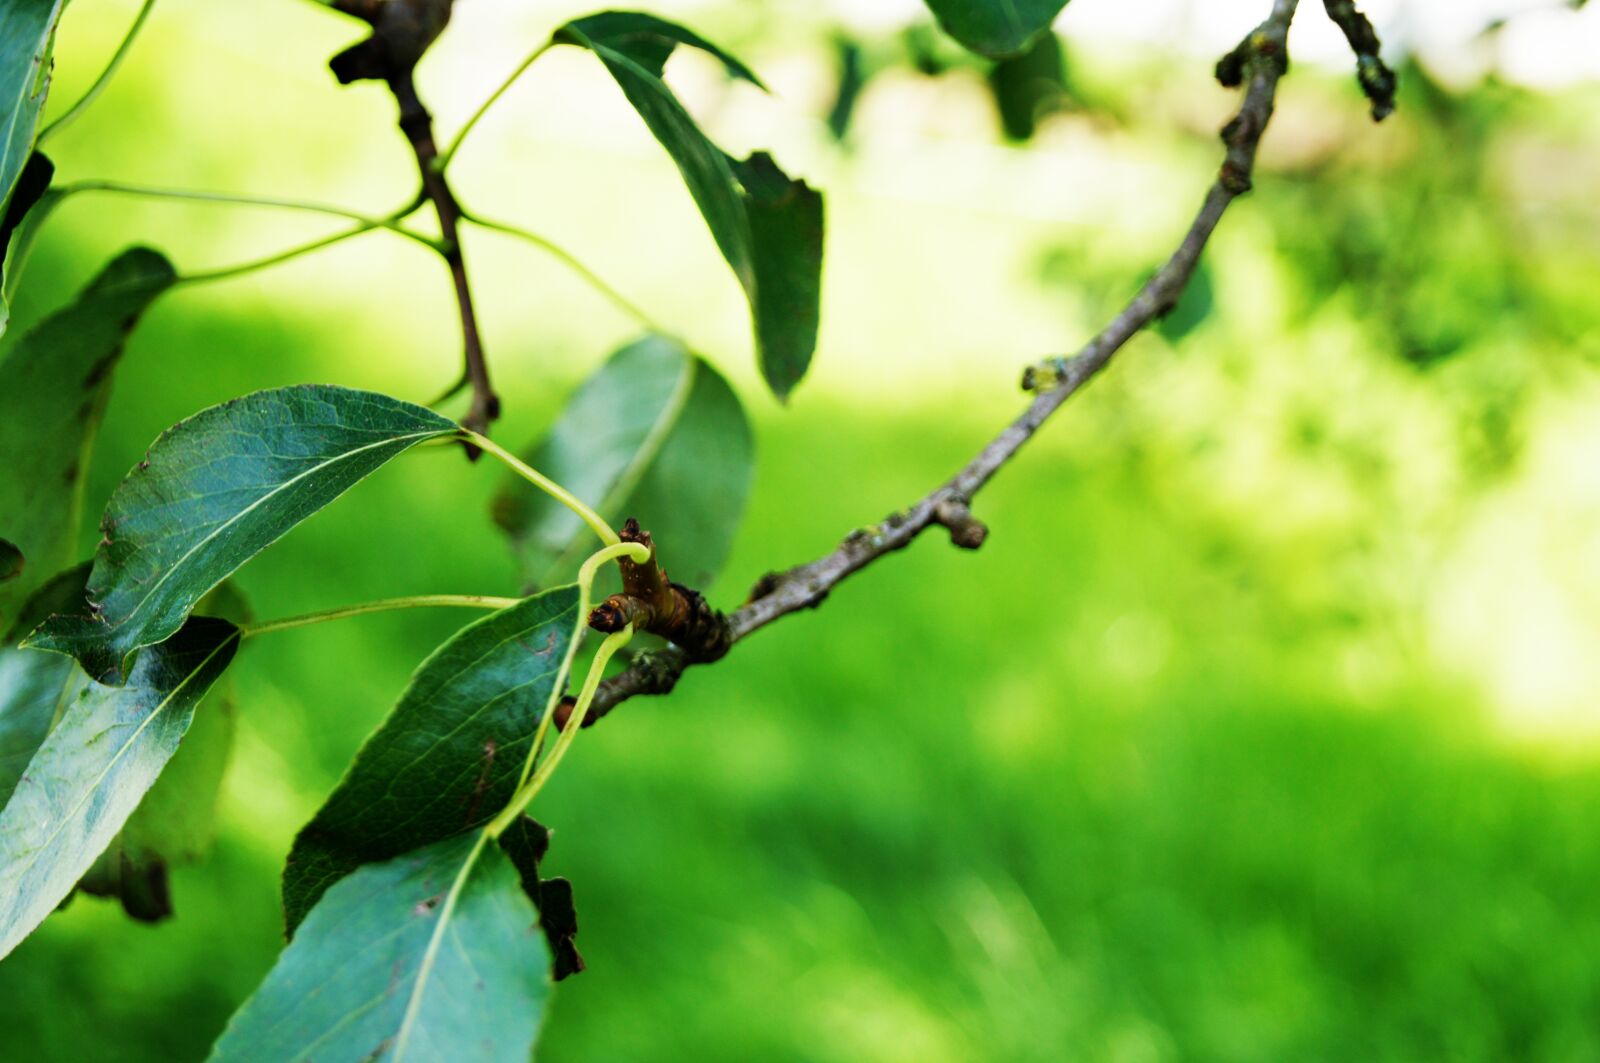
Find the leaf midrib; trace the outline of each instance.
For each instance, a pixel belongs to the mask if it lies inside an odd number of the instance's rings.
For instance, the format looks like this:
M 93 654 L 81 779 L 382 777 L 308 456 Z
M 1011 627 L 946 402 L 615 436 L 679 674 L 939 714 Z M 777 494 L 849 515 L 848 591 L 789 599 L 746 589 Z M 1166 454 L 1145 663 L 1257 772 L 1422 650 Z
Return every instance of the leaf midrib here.
M 445 932 L 466 882 L 489 837 L 487 829 L 480 829 L 476 842 L 464 860 L 440 909 L 439 918 L 429 939 L 396 1037 L 394 1051 L 389 1063 L 401 1063 L 412 1030 Z
M 148 602 L 173 575 L 183 567 L 196 552 L 216 539 L 220 534 L 263 504 L 301 480 L 331 466 L 367 451 L 402 441 L 425 438 L 447 434 L 447 428 L 391 437 L 347 451 L 328 459 L 283 482 L 241 510 L 197 542 L 166 570 L 139 602 L 116 624 L 114 630 L 124 628 L 133 621 Z

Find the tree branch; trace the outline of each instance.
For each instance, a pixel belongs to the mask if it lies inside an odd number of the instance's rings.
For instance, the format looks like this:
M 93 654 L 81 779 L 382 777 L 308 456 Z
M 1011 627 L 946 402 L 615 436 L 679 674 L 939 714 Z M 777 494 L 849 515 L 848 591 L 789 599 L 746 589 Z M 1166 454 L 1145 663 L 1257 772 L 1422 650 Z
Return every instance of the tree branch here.
M 433 133 L 431 116 L 418 97 L 411 72 L 404 73 L 387 81 L 400 107 L 400 127 L 407 137 L 416 158 L 425 196 L 433 204 L 439 220 L 444 246 L 443 256 L 449 268 L 457 300 L 463 340 L 464 360 L 464 381 L 471 389 L 472 399 L 467 414 L 460 420 L 464 427 L 481 434 L 486 433 L 489 423 L 499 417 L 499 400 L 491 385 L 459 235 L 462 211 L 438 162 L 439 156 Z
M 1116 317 L 1072 357 L 1048 359 L 1024 373 L 1024 386 L 1036 394 L 1029 406 L 947 482 L 879 524 L 852 532 L 834 551 L 814 561 L 762 578 L 745 604 L 724 619 L 716 637 L 728 648 L 783 616 L 819 605 L 837 584 L 881 558 L 902 549 L 935 524 L 949 529 L 955 545 L 976 549 L 987 532 L 968 509 L 974 497 L 1064 403 L 1098 373 L 1134 335 L 1175 306 L 1220 219 L 1233 200 L 1249 190 L 1259 143 L 1273 112 L 1278 82 L 1287 69 L 1286 37 L 1299 0 L 1274 0 L 1270 16 L 1218 65 L 1217 77 L 1227 86 L 1248 85 L 1239 112 L 1221 131 L 1227 153 L 1218 175 L 1178 249 Z M 706 659 L 697 646 L 674 645 L 661 651 L 639 655 L 625 671 L 601 684 L 585 725 L 595 722 L 631 696 L 667 694 L 690 665 Z
M 491 385 L 459 236 L 462 211 L 448 183 L 434 134 L 432 118 L 417 93 L 413 73 L 419 60 L 448 24 L 454 0 L 334 0 L 333 7 L 370 23 L 373 35 L 333 57 L 329 65 L 342 84 L 369 78 L 386 82 L 399 107 L 399 125 L 414 153 L 422 183 L 423 197 L 433 204 L 439 220 L 443 245 L 441 253 L 449 268 L 457 301 L 463 338 L 464 366 L 462 382 L 471 388 L 472 402 L 461 424 L 481 435 L 499 415 L 499 401 Z M 475 458 L 479 450 L 468 443 L 468 454 Z

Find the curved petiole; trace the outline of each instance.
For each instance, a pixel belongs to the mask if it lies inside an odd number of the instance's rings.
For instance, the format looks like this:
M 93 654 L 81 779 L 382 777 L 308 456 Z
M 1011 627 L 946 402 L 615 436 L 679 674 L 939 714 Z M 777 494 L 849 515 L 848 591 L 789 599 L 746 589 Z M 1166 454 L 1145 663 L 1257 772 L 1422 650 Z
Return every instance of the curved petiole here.
M 296 628 L 369 613 L 421 607 L 462 607 L 495 610 L 508 608 L 519 603 L 523 599 L 477 595 L 420 595 L 407 597 L 380 600 L 253 624 L 245 625 L 240 629 L 242 638 Z
M 652 316 L 602 278 L 569 251 L 545 237 L 529 230 L 479 216 L 463 209 L 462 215 L 465 220 L 482 228 L 521 239 L 555 257 L 619 309 L 648 329 L 664 335 L 667 331 Z
M 503 810 L 491 821 L 486 830 L 490 837 L 496 837 L 510 826 L 539 793 L 554 773 L 574 740 L 592 703 L 607 664 L 613 655 L 631 640 L 633 633 L 632 623 L 621 630 L 608 635 L 597 649 L 572 714 L 552 748 L 533 774 L 518 790 Z M 547 712 L 545 720 L 541 722 L 541 732 L 554 712 Z
M 578 515 L 607 547 L 616 547 L 620 542 L 619 536 L 599 514 L 558 484 L 522 461 L 513 454 L 478 432 L 463 428 L 462 435 L 469 442 L 497 458 L 518 474 Z
M 38 135 L 37 142 L 42 143 L 79 116 L 105 89 L 125 59 L 153 8 L 155 0 L 145 0 L 124 37 L 99 76 L 84 94 L 66 111 L 47 125 Z
M 223 205 L 233 205 L 292 210 L 348 219 L 375 229 L 382 228 L 413 240 L 437 252 L 445 250 L 441 242 L 405 227 L 400 220 L 415 210 L 418 204 L 416 200 L 385 216 L 375 216 L 330 204 L 276 197 L 163 188 L 108 180 L 92 179 L 65 183 L 58 190 L 62 197 L 92 192 Z
M 533 63 L 552 47 L 552 42 L 547 41 L 527 57 L 494 91 L 463 125 L 444 152 L 440 154 L 433 163 L 435 169 L 442 172 L 450 163 L 459 150 L 467 136 L 490 109 L 510 88 Z

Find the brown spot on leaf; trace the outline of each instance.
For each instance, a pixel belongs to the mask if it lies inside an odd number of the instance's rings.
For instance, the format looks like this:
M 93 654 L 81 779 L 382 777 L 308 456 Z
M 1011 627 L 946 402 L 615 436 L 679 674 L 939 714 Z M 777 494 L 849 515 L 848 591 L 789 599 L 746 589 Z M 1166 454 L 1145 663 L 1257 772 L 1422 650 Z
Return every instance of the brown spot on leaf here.
M 488 784 L 497 749 L 495 739 L 491 738 L 485 741 L 480 773 L 467 802 L 466 819 L 468 827 L 476 822 L 477 813 Z

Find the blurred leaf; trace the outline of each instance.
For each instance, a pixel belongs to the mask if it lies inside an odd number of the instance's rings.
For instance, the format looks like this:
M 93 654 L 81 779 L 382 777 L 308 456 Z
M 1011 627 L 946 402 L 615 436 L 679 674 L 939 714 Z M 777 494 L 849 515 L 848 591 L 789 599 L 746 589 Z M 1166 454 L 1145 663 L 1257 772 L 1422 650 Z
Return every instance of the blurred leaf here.
M 760 364 L 765 379 L 778 398 L 785 398 L 804 375 L 814 351 L 819 311 L 823 229 L 822 197 L 803 182 L 789 179 L 765 153 L 740 162 L 729 157 L 707 138 L 661 78 L 666 59 L 679 42 L 703 49 L 721 60 L 730 75 L 761 84 L 745 66 L 686 29 L 645 14 L 610 12 L 572 22 L 557 30 L 552 40 L 588 48 L 603 62 L 637 112 L 676 163 L 721 252 L 745 290 L 751 306 Z
M 77 298 L 14 341 L 0 367 L 0 470 L 0 530 L 17 545 L 30 563 L 23 577 L 0 587 L 0 614 L 32 592 L 41 581 L 71 562 L 76 543 L 88 459 L 128 333 L 148 305 L 172 284 L 175 275 L 169 263 L 154 251 L 133 248 L 114 259 Z
M 123 834 L 119 833 L 77 883 L 77 891 L 93 896 L 118 900 L 128 917 L 142 922 L 153 923 L 169 918 L 174 911 L 171 899 L 167 862 L 160 859 L 135 860 L 126 849 Z
M 56 653 L 18 648 L 17 643 L 32 629 L 52 614 L 87 612 L 85 590 L 90 568 L 87 562 L 48 581 L 24 606 L 16 623 L 5 636 L 0 652 L 0 807 L 9 799 L 27 766 L 65 707 L 89 681 L 73 660 Z
M 996 63 L 990 71 L 988 78 L 1005 134 L 1013 140 L 1026 141 L 1033 137 L 1039 117 L 1060 106 L 1067 93 L 1064 55 L 1058 38 L 1052 33 L 1044 33 L 1024 54 Z
M 846 138 L 856 105 L 867 78 L 862 49 L 856 40 L 840 35 L 833 40 L 838 72 L 834 101 L 827 120 L 829 129 L 836 141 L 843 142 Z
M 10 952 L 69 892 L 114 837 L 170 759 L 188 728 L 197 705 L 238 649 L 238 629 L 224 620 L 196 617 L 171 639 L 141 655 L 125 687 L 87 686 L 35 754 L 0 817 L 0 957 Z
M 421 665 L 391 714 L 366 742 L 338 787 L 296 839 L 284 870 L 283 895 L 287 929 L 291 935 L 328 888 L 363 864 L 386 860 L 487 822 L 502 809 L 517 787 L 540 721 L 562 689 L 580 623 L 578 588 L 570 586 L 549 591 L 465 626 Z
M 1215 292 L 1211 271 L 1202 259 L 1174 308 L 1156 322 L 1156 330 L 1169 342 L 1175 344 L 1181 341 L 1210 315 L 1215 306 Z
M 549 848 L 550 831 L 532 818 L 525 815 L 520 817 L 500 835 L 497 841 L 518 870 L 523 889 L 538 911 L 541 925 L 553 957 L 552 974 L 557 981 L 584 970 L 586 966 L 574 943 L 578 928 L 571 883 L 565 878 L 541 878 L 540 867 Z
M 4 264 L 0 269 L 0 335 L 4 334 L 9 323 L 10 264 L 12 259 L 11 247 L 13 238 L 31 209 L 45 196 L 54 174 L 54 167 L 50 160 L 40 152 L 35 151 L 29 157 L 0 219 L 0 259 Z M 24 230 L 24 241 L 30 237 L 29 230 Z M 48 205 L 43 209 L 46 213 L 52 208 Z
M 0 19 L 0 113 L 4 114 L 5 136 L 0 142 L 0 203 L 8 204 L 33 152 L 39 119 L 50 85 L 53 47 L 55 31 L 66 0 L 6 0 Z
M 1047 31 L 1055 18 L 1067 6 L 1065 0 L 925 0 L 947 34 L 969 49 L 992 58 L 1006 58 L 1022 54 L 1039 35 Z
M 176 631 L 199 599 L 249 559 L 379 467 L 420 442 L 455 434 L 458 426 L 428 409 L 378 394 L 324 385 L 307 385 L 259 392 L 207 409 L 167 430 L 112 495 L 101 524 L 102 538 L 88 590 L 97 618 L 52 620 L 30 643 L 74 655 L 97 679 L 125 670 L 134 650 L 160 642 Z
M 19 576 L 24 568 L 25 560 L 20 550 L 12 543 L 7 540 L 0 539 L 0 582 L 7 582 Z
M 627 516 L 636 516 L 658 544 L 662 565 L 678 581 L 697 588 L 708 586 L 724 563 L 742 515 L 753 469 L 753 443 L 749 425 L 735 393 L 710 365 L 667 337 L 649 336 L 619 350 L 581 386 L 547 436 L 526 455 L 529 463 L 565 486 L 614 525 Z M 570 577 L 591 547 L 589 530 L 572 512 L 518 479 L 510 479 L 495 500 L 494 518 L 511 536 L 525 576 L 537 587 Z
M 233 1016 L 210 1057 L 212 1061 L 429 1059 L 465 1063 L 528 1063 L 550 993 L 548 951 L 534 924 L 538 915 L 520 888 L 515 868 L 482 830 L 439 842 L 385 863 L 364 867 L 332 887 L 311 912 L 260 988 Z

